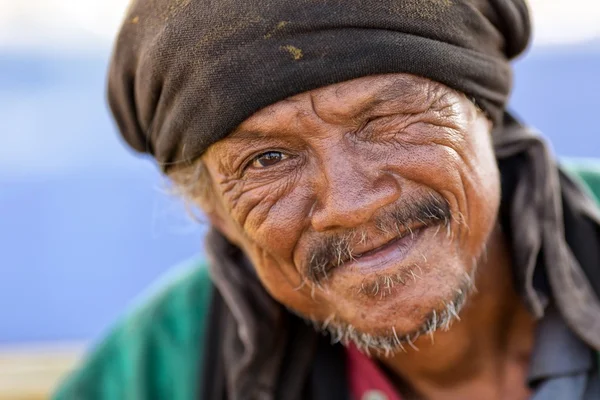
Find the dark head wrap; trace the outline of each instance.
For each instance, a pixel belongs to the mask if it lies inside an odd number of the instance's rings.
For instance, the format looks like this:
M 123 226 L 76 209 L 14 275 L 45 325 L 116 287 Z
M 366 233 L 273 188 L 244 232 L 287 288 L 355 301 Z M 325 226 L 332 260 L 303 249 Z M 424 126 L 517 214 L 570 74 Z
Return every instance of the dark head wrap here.
M 108 93 L 109 103 L 121 132 L 129 144 L 137 150 L 152 154 L 165 171 L 172 165 L 189 162 L 201 155 L 209 146 L 232 132 L 240 123 L 260 109 L 290 96 L 320 87 L 368 75 L 399 72 L 415 74 L 443 83 L 471 97 L 496 123 L 500 123 L 512 82 L 510 60 L 524 50 L 530 38 L 530 26 L 527 8 L 523 0 L 162 0 L 133 0 L 117 40 L 110 68 Z

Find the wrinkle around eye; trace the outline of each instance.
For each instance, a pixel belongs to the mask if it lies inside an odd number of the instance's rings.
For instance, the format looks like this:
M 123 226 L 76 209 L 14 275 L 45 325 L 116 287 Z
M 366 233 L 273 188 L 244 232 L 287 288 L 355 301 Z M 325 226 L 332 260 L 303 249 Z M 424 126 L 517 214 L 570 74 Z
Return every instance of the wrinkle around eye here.
M 302 173 L 302 169 L 290 163 L 290 165 L 284 168 L 277 168 L 277 165 L 272 167 L 251 172 L 242 177 L 237 177 L 228 179 L 228 193 L 223 192 L 223 186 L 220 190 L 226 203 L 226 206 L 242 226 L 244 225 L 249 212 L 266 201 L 277 201 L 276 198 L 284 196 L 288 192 L 292 190 L 299 177 Z
M 430 144 L 434 144 L 449 147 L 456 151 L 458 149 L 462 148 L 465 138 L 465 133 L 460 127 L 449 124 L 442 125 L 438 123 L 425 122 L 415 125 L 415 136 L 421 138 L 422 141 Z
M 268 151 L 262 153 L 255 157 L 250 160 L 250 163 L 246 164 L 246 168 L 250 168 L 263 169 L 272 167 L 288 159 L 289 155 L 283 152 L 277 151 Z M 275 154 L 281 155 L 277 161 L 270 165 L 260 165 L 260 161 L 262 159 L 266 156 L 273 156 Z M 258 163 L 259 165 L 254 165 Z
M 294 189 L 299 178 L 299 174 L 289 174 L 288 179 L 280 180 L 266 186 L 262 186 L 256 187 L 242 194 L 238 203 L 238 207 L 235 211 L 238 216 L 238 222 L 246 231 L 259 228 L 268 218 L 270 213 L 278 203 L 286 198 Z
M 401 133 L 413 124 L 419 121 L 422 116 L 422 113 L 403 113 L 401 114 L 384 115 L 370 118 L 357 132 L 358 137 L 364 140 L 386 138 L 393 137 Z
M 218 142 L 214 145 L 220 145 L 219 150 L 211 152 L 218 165 L 218 169 L 221 174 L 228 176 L 241 177 L 243 171 L 253 159 L 265 153 L 271 152 L 280 152 L 287 155 L 292 155 L 286 150 L 289 144 L 282 141 L 270 140 L 266 143 L 264 139 L 258 138 L 254 138 L 236 137 L 235 139 L 229 138 L 224 139 L 223 143 Z
M 250 160 L 250 164 L 241 164 L 246 166 L 241 172 L 239 179 L 247 181 L 273 181 L 284 177 L 292 171 L 299 169 L 302 163 L 302 157 L 285 153 L 285 157 L 280 161 L 273 165 L 265 167 L 259 168 L 251 166 L 255 157 Z
M 460 106 L 451 93 L 435 91 L 431 94 L 431 99 L 427 101 L 427 105 L 423 107 L 419 107 L 414 110 L 392 113 L 386 113 L 371 116 L 357 132 L 369 133 L 374 130 L 379 130 L 384 131 L 388 130 L 397 132 L 406 129 L 412 125 L 419 123 L 424 123 L 439 126 L 449 127 L 459 131 L 465 126 L 462 122 L 461 113 L 458 109 Z

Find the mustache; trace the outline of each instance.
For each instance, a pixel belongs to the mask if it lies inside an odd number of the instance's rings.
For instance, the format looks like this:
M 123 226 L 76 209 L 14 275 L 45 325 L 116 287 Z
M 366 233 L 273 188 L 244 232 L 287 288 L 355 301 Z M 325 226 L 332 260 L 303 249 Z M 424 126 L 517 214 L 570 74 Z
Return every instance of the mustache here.
M 450 222 L 452 217 L 449 204 L 445 198 L 436 193 L 431 193 L 418 199 L 407 199 L 379 213 L 374 219 L 374 227 L 388 237 L 392 233 L 402 236 L 412 233 L 412 228 L 416 225 L 424 228 L 439 225 L 447 226 Z M 365 244 L 369 239 L 366 231 L 357 228 L 343 232 L 334 233 L 320 238 L 309 245 L 308 258 L 305 262 L 307 279 L 317 285 L 327 279 L 329 272 L 341 265 L 355 258 L 358 254 L 353 251 L 353 247 L 356 243 Z

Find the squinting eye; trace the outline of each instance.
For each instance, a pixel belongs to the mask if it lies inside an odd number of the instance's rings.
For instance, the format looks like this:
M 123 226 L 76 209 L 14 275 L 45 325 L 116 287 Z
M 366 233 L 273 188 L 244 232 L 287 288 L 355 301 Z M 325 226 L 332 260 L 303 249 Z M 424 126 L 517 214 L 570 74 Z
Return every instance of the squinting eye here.
M 261 154 L 254 158 L 251 164 L 252 167 L 257 168 L 264 168 L 272 166 L 289 157 L 281 152 L 275 151 L 270 151 Z

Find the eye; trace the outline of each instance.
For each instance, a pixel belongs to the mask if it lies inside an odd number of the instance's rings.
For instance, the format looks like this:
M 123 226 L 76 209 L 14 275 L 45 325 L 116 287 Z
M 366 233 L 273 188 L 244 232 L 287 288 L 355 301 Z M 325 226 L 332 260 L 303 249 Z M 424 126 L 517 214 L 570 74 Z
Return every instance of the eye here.
M 259 155 L 252 160 L 250 166 L 260 169 L 270 167 L 288 158 L 288 156 L 278 151 L 269 151 Z

